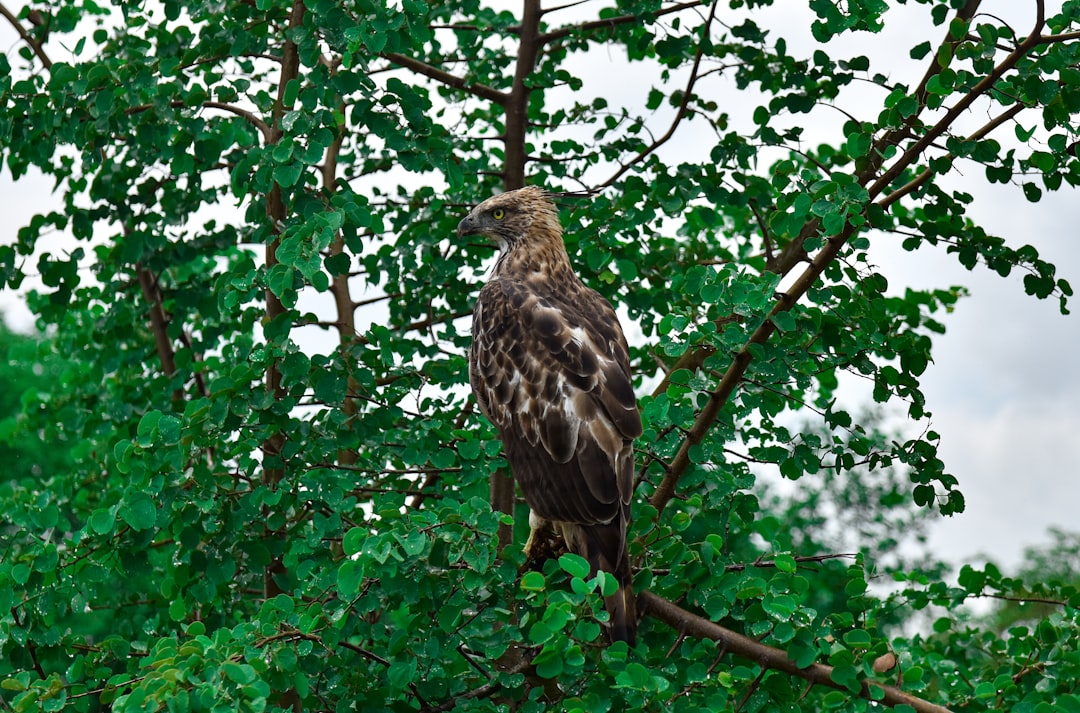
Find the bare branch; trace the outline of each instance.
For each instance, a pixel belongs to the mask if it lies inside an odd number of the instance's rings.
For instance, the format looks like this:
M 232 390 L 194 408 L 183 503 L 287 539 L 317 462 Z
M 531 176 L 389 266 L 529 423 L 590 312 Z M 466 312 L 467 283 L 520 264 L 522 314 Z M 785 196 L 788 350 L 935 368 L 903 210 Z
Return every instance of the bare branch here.
M 1073 31 L 1075 32 L 1047 35 L 1042 35 L 1039 39 L 1039 44 L 1052 44 L 1072 41 L 1080 39 L 1080 31 Z
M 709 14 L 702 28 L 702 33 L 698 48 L 694 58 L 689 79 L 673 122 L 665 133 L 631 160 L 621 166 L 608 180 L 597 186 L 595 190 L 599 191 L 612 185 L 635 165 L 650 155 L 671 138 L 680 124 L 688 113 L 689 103 L 693 96 L 693 89 L 699 77 L 699 70 L 705 47 L 708 40 L 711 26 L 714 20 L 718 2 L 714 0 L 710 6 Z
M 622 25 L 643 22 L 642 14 L 629 14 L 620 16 L 591 21 L 576 25 L 562 28 L 552 31 L 540 36 L 539 40 L 541 44 L 548 44 L 554 41 L 578 32 L 586 32 L 602 29 L 610 29 Z M 656 12 L 652 17 L 659 17 L 679 12 L 706 4 L 704 0 L 693 0 L 674 5 Z M 576 3 L 544 10 L 545 14 L 569 7 Z

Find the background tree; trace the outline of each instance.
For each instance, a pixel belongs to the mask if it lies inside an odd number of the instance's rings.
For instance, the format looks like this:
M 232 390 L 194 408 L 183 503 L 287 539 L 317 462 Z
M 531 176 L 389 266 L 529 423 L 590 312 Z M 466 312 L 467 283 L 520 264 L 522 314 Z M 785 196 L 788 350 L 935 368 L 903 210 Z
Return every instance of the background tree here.
M 0 317 L 0 463 L 4 464 L 4 481 L 29 481 L 36 490 L 42 478 L 69 470 L 72 463 L 68 444 L 55 442 L 53 429 L 37 430 L 29 425 L 40 423 L 41 419 L 32 415 L 22 415 L 24 402 L 47 410 L 48 397 L 63 369 L 63 360 L 49 354 L 47 345 L 43 358 L 38 357 L 40 342 L 38 338 L 12 333 Z
M 1026 292 L 1065 303 L 1072 290 L 1031 245 L 1017 246 L 980 228 L 966 214 L 971 196 L 938 180 L 955 169 L 1018 187 L 1031 201 L 1080 179 L 1073 143 L 1080 95 L 1078 3 L 1029 2 L 1030 28 L 1013 28 L 972 1 L 921 2 L 938 38 L 910 49 L 927 70 L 913 87 L 843 49 L 851 32 L 881 32 L 888 4 L 813 1 L 812 36 L 826 47 L 800 57 L 753 19 L 761 1 L 544 5 L 526 0 L 514 14 L 472 2 L 383 4 L 332 0 L 127 3 L 118 12 L 81 0 L 0 7 L 23 41 L 0 60 L 0 138 L 6 167 L 16 179 L 33 167 L 55 179 L 62 206 L 32 220 L 0 254 L 6 285 L 41 276 L 30 303 L 67 362 L 45 407 L 28 398 L 26 418 L 69 446 L 75 465 L 4 489 L 0 614 L 4 705 L 16 710 L 298 709 L 427 710 L 866 710 L 872 701 L 919 710 L 1075 709 L 1078 660 L 1062 643 L 1078 635 L 1073 584 L 1047 585 L 1056 613 L 1006 639 L 953 613 L 937 619 L 930 635 L 912 635 L 896 625 L 928 605 L 952 606 L 1013 584 L 969 566 L 954 587 L 940 581 L 937 567 L 895 566 L 902 592 L 879 598 L 866 587 L 894 533 L 867 525 L 851 557 L 835 557 L 816 520 L 774 501 L 754 483 L 763 470 L 794 480 L 829 471 L 835 490 L 882 493 L 877 499 L 835 499 L 839 511 L 877 509 L 865 522 L 909 521 L 909 505 L 959 513 L 964 498 L 937 455 L 937 433 L 893 434 L 844 410 L 835 397 L 844 372 L 872 381 L 875 401 L 900 405 L 917 422 L 928 414 L 919 382 L 959 288 L 886 295 L 887 279 L 865 256 L 871 240 L 886 231 L 903 235 L 907 250 L 944 248 L 964 265 L 1023 272 Z M 587 279 L 640 326 L 634 354 L 645 424 L 631 550 L 644 620 L 638 649 L 602 645 L 599 598 L 580 559 L 555 557 L 539 572 L 521 572 L 525 524 L 491 428 L 474 412 L 464 384 L 467 319 L 491 246 L 456 242 L 453 228 L 468 204 L 528 181 L 562 192 L 569 248 Z M 594 54 L 617 54 L 658 83 L 629 105 L 578 76 Z M 665 160 L 670 138 L 696 127 L 704 138 L 694 160 Z M 829 108 L 830 139 L 807 147 L 803 115 Z M 715 98 L 726 81 L 745 99 L 730 108 Z M 905 491 L 878 479 L 890 467 L 910 479 Z M 875 90 L 845 105 L 855 83 Z M 653 113 L 667 105 L 671 121 L 657 127 Z

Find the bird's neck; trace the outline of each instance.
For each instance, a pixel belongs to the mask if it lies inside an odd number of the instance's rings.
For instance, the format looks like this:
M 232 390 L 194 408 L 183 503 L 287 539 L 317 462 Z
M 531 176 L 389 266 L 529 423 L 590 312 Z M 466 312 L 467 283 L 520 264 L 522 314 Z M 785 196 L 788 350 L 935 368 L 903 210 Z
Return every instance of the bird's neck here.
M 496 276 L 527 282 L 556 280 L 568 285 L 577 285 L 579 281 L 572 268 L 560 234 L 555 233 L 548 235 L 539 236 L 533 235 L 507 247 L 500 256 L 494 272 Z

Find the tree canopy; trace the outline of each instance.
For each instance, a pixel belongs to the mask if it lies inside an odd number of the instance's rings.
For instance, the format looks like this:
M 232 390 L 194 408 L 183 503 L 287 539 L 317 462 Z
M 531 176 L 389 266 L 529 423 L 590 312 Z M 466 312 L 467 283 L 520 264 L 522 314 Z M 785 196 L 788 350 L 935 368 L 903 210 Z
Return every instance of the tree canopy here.
M 1072 288 L 1023 236 L 998 236 L 969 217 L 973 194 L 950 179 L 1010 185 L 1032 202 L 1080 183 L 1075 131 L 1080 110 L 1080 2 L 1023 1 L 1029 24 L 1016 27 L 972 0 L 917 0 L 928 39 L 895 51 L 925 68 L 910 84 L 845 47 L 848 37 L 884 32 L 892 4 L 881 0 L 810 0 L 809 46 L 757 22 L 771 0 L 517 3 L 512 11 L 479 2 L 268 0 L 126 2 L 114 8 L 91 0 L 56 0 L 0 10 L 21 40 L 0 57 L 0 159 L 15 181 L 34 169 L 54 179 L 58 206 L 20 228 L 16 245 L 0 245 L 0 276 L 10 289 L 37 278 L 29 303 L 62 367 L 46 388 L 26 392 L 17 425 L 71 459 L 32 473 L 7 472 L 0 486 L 0 700 L 11 710 L 561 710 L 1080 711 L 1076 578 L 1006 577 L 994 566 L 962 568 L 957 582 L 898 547 L 928 512 L 961 513 L 965 501 L 931 430 L 898 431 L 836 398 L 845 378 L 871 382 L 873 400 L 923 422 L 932 409 L 919 384 L 962 287 L 889 292 L 889 275 L 866 257 L 875 238 L 899 234 L 906 250 L 947 254 L 966 267 L 1022 274 L 1025 292 L 1067 308 Z M 604 645 L 600 588 L 584 561 L 566 553 L 528 570 L 521 549 L 528 525 L 492 427 L 475 410 L 464 374 L 470 312 L 493 246 L 456 239 L 454 226 L 472 203 L 529 182 L 559 194 L 568 248 L 584 280 L 618 305 L 629 325 L 642 421 L 630 548 L 642 620 L 639 646 Z M 1004 633 L 957 608 L 981 596 L 1047 605 L 1037 618 L 1015 617 Z M 622 74 L 598 85 L 595 64 L 615 57 Z M 694 132 L 693 157 L 672 158 L 673 139 Z M 795 496 L 766 489 L 767 475 L 799 482 Z M 809 116 L 828 139 L 806 135 Z

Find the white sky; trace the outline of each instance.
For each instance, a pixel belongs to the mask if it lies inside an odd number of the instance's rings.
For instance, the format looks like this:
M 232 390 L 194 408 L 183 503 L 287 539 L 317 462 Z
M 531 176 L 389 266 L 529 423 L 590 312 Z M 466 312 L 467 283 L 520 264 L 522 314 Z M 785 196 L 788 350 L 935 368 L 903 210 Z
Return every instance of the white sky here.
M 972 291 L 944 321 L 949 333 L 935 339 L 935 360 L 922 379 L 934 430 L 942 434 L 941 454 L 948 470 L 958 477 L 968 502 L 965 514 L 942 520 L 933 528 L 931 544 L 939 555 L 956 563 L 979 551 L 1008 566 L 1018 565 L 1023 548 L 1041 542 L 1050 525 L 1080 531 L 1080 437 L 1080 376 L 1077 369 L 1080 339 L 1076 316 L 1059 315 L 1056 300 L 1038 301 L 1024 294 L 1020 271 L 1005 279 L 981 268 L 969 273 L 943 252 L 904 253 L 895 238 L 877 238 L 870 253 L 897 294 L 908 288 L 966 286 Z M 1075 190 L 1046 195 L 1040 204 L 1028 204 L 1017 186 L 987 186 L 980 169 L 968 166 L 948 179 L 977 197 L 969 213 L 990 232 L 1006 238 L 1014 246 L 1030 243 L 1080 289 L 1080 245 L 1075 227 L 1080 209 Z M 871 58 L 871 71 L 883 71 L 913 87 L 924 67 L 908 58 L 908 48 L 924 40 L 939 41 L 944 28 L 931 26 L 926 6 L 910 2 L 889 12 L 885 35 L 849 35 L 826 49 L 835 56 L 865 54 Z M 56 204 L 50 180 L 31 175 L 13 184 L 8 170 L 0 168 L 0 198 L 5 214 L 0 226 L 0 243 L 10 243 L 34 213 L 50 211 Z M 637 64 L 629 82 L 620 58 L 606 49 L 577 65 L 586 84 L 581 91 L 631 103 L 643 103 L 651 77 Z M 810 36 L 805 1 L 779 0 L 773 8 L 753 11 L 756 23 L 787 39 L 790 54 L 802 55 L 817 46 Z M 1031 25 L 1033 1 L 985 0 L 981 10 L 1006 19 L 1022 33 Z M 664 150 L 665 159 L 697 158 L 705 126 L 687 125 Z M 33 321 L 18 295 L 0 291 L 0 308 L 14 327 L 29 330 Z M 836 142 L 837 115 L 814 114 L 805 120 L 809 135 Z M 751 109 L 756 105 L 717 82 L 697 89 L 716 92 L 715 99 Z M 18 44 L 14 33 L 4 22 L 0 26 L 0 47 L 10 51 Z M 657 135 L 666 129 L 671 116 L 659 111 L 651 128 Z M 605 3 L 589 2 L 571 11 L 587 18 Z M 865 107 L 872 117 L 881 107 L 871 89 Z M 720 18 L 728 25 L 741 21 L 721 13 Z M 1050 12 L 1061 6 L 1060 0 L 1047 3 Z M 496 3 L 516 9 L 518 3 Z

